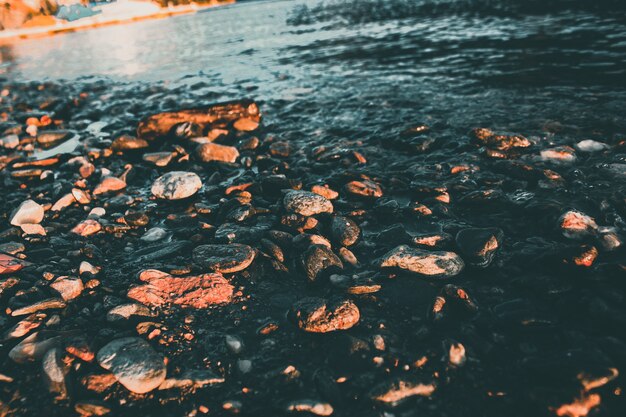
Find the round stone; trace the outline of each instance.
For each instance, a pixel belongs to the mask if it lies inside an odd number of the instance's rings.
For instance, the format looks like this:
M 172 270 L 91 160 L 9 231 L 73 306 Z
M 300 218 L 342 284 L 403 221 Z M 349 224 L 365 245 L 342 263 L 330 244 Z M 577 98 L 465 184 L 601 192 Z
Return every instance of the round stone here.
M 301 300 L 294 304 L 289 314 L 290 318 L 301 329 L 307 332 L 316 333 L 325 333 L 340 330 L 345 330 L 350 328 L 357 324 L 360 318 L 360 313 L 358 308 L 351 300 L 338 299 L 328 300 L 321 298 L 313 297 L 309 297 Z
M 120 383 L 130 391 L 141 394 L 146 393 L 156 388 L 165 380 L 166 374 L 166 368 L 164 364 L 163 357 L 154 350 L 145 340 L 135 337 L 126 337 L 111 341 L 101 349 L 97 354 L 98 363 L 105 369 L 110 371 Z
M 158 198 L 170 200 L 175 200 L 187 198 L 195 194 L 202 186 L 202 182 L 199 176 L 195 173 L 179 171 L 172 171 L 156 179 L 152 186 L 151 190 L 152 194 Z
M 20 226 L 23 224 L 38 224 L 43 220 L 44 216 L 44 208 L 33 200 L 26 200 L 19 205 L 14 211 L 11 216 L 10 224 L 16 226 Z

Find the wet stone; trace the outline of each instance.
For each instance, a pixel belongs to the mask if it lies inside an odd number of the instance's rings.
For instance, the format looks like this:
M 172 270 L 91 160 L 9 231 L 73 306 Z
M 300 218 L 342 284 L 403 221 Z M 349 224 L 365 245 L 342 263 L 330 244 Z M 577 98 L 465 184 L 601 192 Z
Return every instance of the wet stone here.
M 370 397 L 373 401 L 385 404 L 393 407 L 398 405 L 409 398 L 419 396 L 429 397 L 433 394 L 436 388 L 434 382 L 427 382 L 405 378 L 381 383 L 374 388 L 370 393 Z
M 302 262 L 305 273 L 309 282 L 318 282 L 325 276 L 343 269 L 343 263 L 336 254 L 328 247 L 321 245 L 311 245 L 302 256 Z
M 559 220 L 559 225 L 564 236 L 571 239 L 582 239 L 589 236 L 594 235 L 598 228 L 598 226 L 593 218 L 581 212 L 574 210 L 570 210 L 562 215 Z
M 426 277 L 439 278 L 449 278 L 458 275 L 464 268 L 464 262 L 455 252 L 435 251 L 427 251 L 420 249 L 410 247 L 406 245 L 400 245 L 383 256 L 380 265 L 384 268 L 396 268 Z
M 322 213 L 333 213 L 333 206 L 330 201 L 318 194 L 306 191 L 289 191 L 285 196 L 283 200 L 283 204 L 286 210 L 303 216 L 313 216 Z
M 166 370 L 162 356 L 155 351 L 145 340 L 135 337 L 126 337 L 111 341 L 97 352 L 97 361 L 103 368 L 111 372 L 120 383 L 130 391 L 141 394 L 149 392 L 156 388 L 165 380 L 166 374 Z
M 197 193 L 202 186 L 202 182 L 200 178 L 197 174 L 190 172 L 174 171 L 166 174 L 156 179 L 152 186 L 151 190 L 152 194 L 158 198 L 170 200 L 174 200 L 187 198 Z
M 128 135 L 122 135 L 114 140 L 110 147 L 115 151 L 121 151 L 136 150 L 146 148 L 149 146 L 148 142 L 146 140 L 138 138 Z
M 456 243 L 460 250 L 464 260 L 470 265 L 484 268 L 490 265 L 496 253 L 501 246 L 504 234 L 502 230 L 497 228 L 471 228 L 462 230 L 456 235 Z
M 222 273 L 233 273 L 241 271 L 247 268 L 255 258 L 256 252 L 253 248 L 247 245 L 239 244 L 230 244 L 226 245 L 203 245 L 196 247 L 193 251 L 193 258 L 194 262 L 211 271 Z
M 350 246 L 356 243 L 360 236 L 360 229 L 358 225 L 351 219 L 342 216 L 338 216 L 333 219 L 331 225 L 331 230 L 334 240 L 338 242 L 341 246 Z
M 337 299 L 328 300 L 321 298 L 309 297 L 301 300 L 294 304 L 289 313 L 290 319 L 301 329 L 307 332 L 316 333 L 324 333 L 349 329 L 356 325 L 360 318 L 360 312 L 357 306 L 351 300 Z
M 367 179 L 360 181 L 352 181 L 346 184 L 345 188 L 348 193 L 354 196 L 365 198 L 379 198 L 383 196 L 383 192 L 379 184 L 369 179 Z

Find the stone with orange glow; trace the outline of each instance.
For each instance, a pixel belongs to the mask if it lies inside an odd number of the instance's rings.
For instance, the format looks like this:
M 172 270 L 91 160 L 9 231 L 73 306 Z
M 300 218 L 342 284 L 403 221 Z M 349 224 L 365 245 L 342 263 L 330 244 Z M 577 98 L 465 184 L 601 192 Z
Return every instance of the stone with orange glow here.
M 343 299 L 334 299 L 328 300 L 321 298 L 313 297 L 309 297 L 300 300 L 293 305 L 289 313 L 290 319 L 301 329 L 307 332 L 314 333 L 325 333 L 350 329 L 358 323 L 360 318 L 360 312 L 358 308 L 352 301 Z
M 579 240 L 595 234 L 598 229 L 598 226 L 593 218 L 577 210 L 570 210 L 561 216 L 559 220 L 559 225 L 564 236 L 571 239 L 575 239 Z
M 348 193 L 352 195 L 361 197 L 370 198 L 379 198 L 383 196 L 383 192 L 379 184 L 369 179 L 365 179 L 359 180 L 352 181 L 346 184 L 345 188 Z
M 400 245 L 387 253 L 381 258 L 380 265 L 383 268 L 395 268 L 420 275 L 425 277 L 438 278 L 451 278 L 461 273 L 465 266 L 464 262 L 455 252 L 439 251 L 428 251 L 407 246 L 408 245 Z
M 418 396 L 429 397 L 435 392 L 436 386 L 434 382 L 430 381 L 422 380 L 415 378 L 404 378 L 400 379 L 396 379 L 386 382 L 380 384 L 370 391 L 370 397 L 373 401 L 391 406 L 395 406 L 399 405 L 406 400 L 412 397 Z
M 234 163 L 240 155 L 236 147 L 230 146 L 222 145 L 211 142 L 199 145 L 196 151 L 196 154 L 199 160 L 203 162 L 221 162 Z
M 233 295 L 234 287 L 219 273 L 204 274 L 195 276 L 175 277 L 157 270 L 146 270 L 140 273 L 139 279 L 146 283 L 130 289 L 127 294 L 129 298 L 151 307 L 161 307 L 172 305 L 192 309 L 205 309 L 215 305 L 228 303 Z

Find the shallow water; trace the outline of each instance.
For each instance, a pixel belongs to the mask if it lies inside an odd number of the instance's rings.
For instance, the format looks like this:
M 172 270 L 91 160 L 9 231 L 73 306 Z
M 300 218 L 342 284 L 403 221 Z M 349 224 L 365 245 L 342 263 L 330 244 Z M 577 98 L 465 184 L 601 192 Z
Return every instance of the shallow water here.
M 102 139 L 133 132 L 139 118 L 152 113 L 244 97 L 257 99 L 264 115 L 262 134 L 292 143 L 293 154 L 269 167 L 309 186 L 320 181 L 340 190 L 347 180 L 365 174 L 381 182 L 385 197 L 370 205 L 341 198 L 335 208 L 344 214 L 365 206 L 364 240 L 354 251 L 364 265 L 350 272 L 372 274 L 374 260 L 393 245 L 376 234 L 398 222 L 410 233 L 455 232 L 462 227 L 502 227 L 507 241 L 491 269 L 469 269 L 456 283 L 478 299 L 481 313 L 471 319 L 462 317 L 443 326 L 433 325 L 426 314 L 441 285 L 409 277 L 381 278 L 382 292 L 358 298 L 363 321 L 347 335 L 302 335 L 281 320 L 293 300 L 306 295 L 333 293 L 326 287 L 311 290 L 299 277 L 274 274 L 237 278 L 247 299 L 245 312 L 237 304 L 203 314 L 189 327 L 198 332 L 198 341 L 162 347 L 175 366 L 189 367 L 205 361 L 228 376 L 219 389 L 180 399 L 163 392 L 144 400 L 141 410 L 159 416 L 159 400 L 175 415 L 183 415 L 193 403 L 206 401 L 214 409 L 230 398 L 243 401 L 245 414 L 268 415 L 295 398 L 322 398 L 334 404 L 338 416 L 380 416 L 385 411 L 365 398 L 369 388 L 427 355 L 426 373 L 441 372 L 441 386 L 431 401 L 419 399 L 389 413 L 406 416 L 553 415 L 549 410 L 578 396 L 577 373 L 614 366 L 624 370 L 623 338 L 624 310 L 623 251 L 602 253 L 595 267 L 581 272 L 562 269 L 562 252 L 580 244 L 566 241 L 556 226 L 557 217 L 570 207 L 582 210 L 624 235 L 625 225 L 623 138 L 626 133 L 626 7 L 622 1 L 333 0 L 248 2 L 175 18 L 109 27 L 2 46 L 1 73 L 29 103 L 24 113 L 38 113 L 33 103 L 46 102 L 84 139 Z M 527 135 L 536 145 L 518 160 L 542 172 L 549 168 L 564 177 L 560 185 L 546 184 L 507 163 L 487 158 L 468 139 L 468 129 L 479 126 Z M 127 260 L 140 245 L 135 231 L 124 240 L 105 235 L 92 238 L 110 264 L 124 267 L 106 269 L 101 280 L 123 297 L 141 266 Z M 559 145 L 572 146 L 585 138 L 611 144 L 611 151 L 579 155 L 575 164 L 554 164 L 540 159 L 539 150 Z M 424 152 L 397 145 L 401 131 L 424 122 L 437 145 Z M 253 360 L 253 372 L 241 376 L 236 370 L 237 358 L 225 351 L 222 341 L 225 331 L 242 335 L 248 347 L 242 357 Z M 469 364 L 458 372 L 445 366 L 443 340 L 461 339 L 468 349 Z M 258 180 L 259 166 L 251 170 L 208 167 L 200 171 L 205 184 L 215 171 L 233 183 Z M 144 196 L 157 170 L 132 160 L 139 167 L 129 193 Z M 623 384 L 623 375 L 617 384 L 603 387 L 600 415 L 613 416 L 622 398 L 612 389 Z M 390 346 L 387 352 L 353 353 L 352 347 L 380 332 Z M 433 218 L 415 219 L 394 206 L 425 200 L 433 209 Z M 180 207 L 139 201 L 136 206 L 166 226 L 165 216 Z M 113 338 L 101 312 L 88 316 L 99 343 Z M 269 339 L 255 333 L 267 317 L 280 322 L 281 330 Z M 448 187 L 452 203 L 443 205 L 432 197 L 434 187 Z M 294 380 L 277 376 L 287 364 L 294 364 L 303 376 Z M 481 168 L 466 175 L 451 175 L 451 167 L 463 164 Z M 176 241 L 186 240 L 197 230 L 174 225 Z M 471 194 L 495 189 L 494 198 L 472 204 Z M 30 191 L 19 189 L 4 204 L 14 208 Z M 101 162 L 119 174 L 127 160 L 121 158 Z M 323 144 L 336 154 L 318 160 L 315 147 Z M 174 328 L 180 324 L 183 314 L 174 311 L 164 319 Z M 367 164 L 357 164 L 349 158 L 353 149 L 365 155 Z M 186 253 L 170 261 L 175 267 L 190 261 Z M 385 356 L 385 367 L 374 366 L 373 356 Z M 84 103 L 71 107 L 72 100 L 87 91 Z M 208 192 L 202 197 L 216 204 L 221 197 Z M 326 387 L 314 376 L 330 372 Z M 335 384 L 333 379 L 348 375 L 347 384 Z M 43 79 L 51 81 L 39 94 L 37 87 Z M 121 416 L 133 413 L 132 407 L 120 407 Z M 119 389 L 111 403 L 128 394 Z M 49 194 L 48 183 L 35 188 Z M 244 386 L 253 388 L 250 395 L 241 394 Z

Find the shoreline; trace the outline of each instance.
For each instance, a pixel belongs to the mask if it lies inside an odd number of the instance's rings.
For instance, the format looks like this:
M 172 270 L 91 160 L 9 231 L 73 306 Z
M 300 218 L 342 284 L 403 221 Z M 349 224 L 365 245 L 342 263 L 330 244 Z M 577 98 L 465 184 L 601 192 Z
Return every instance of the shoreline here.
M 80 31 L 115 25 L 127 24 L 147 20 L 153 20 L 167 18 L 182 15 L 196 13 L 203 10 L 220 6 L 234 4 L 237 0 L 225 0 L 219 2 L 201 5 L 192 3 L 187 5 L 173 6 L 162 8 L 155 12 L 133 14 L 108 16 L 104 14 L 97 15 L 80 19 L 72 22 L 58 21 L 56 25 L 36 26 L 10 30 L 0 31 L 0 45 L 10 44 L 18 41 L 52 36 L 60 34 Z

